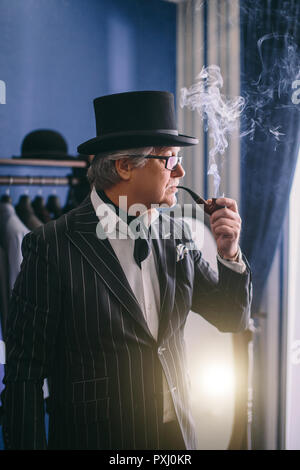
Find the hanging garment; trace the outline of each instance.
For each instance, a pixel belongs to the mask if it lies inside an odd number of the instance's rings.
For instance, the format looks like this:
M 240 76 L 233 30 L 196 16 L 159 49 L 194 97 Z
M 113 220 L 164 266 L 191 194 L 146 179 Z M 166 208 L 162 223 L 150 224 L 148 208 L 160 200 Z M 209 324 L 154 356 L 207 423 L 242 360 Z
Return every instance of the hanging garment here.
M 2 331 L 5 332 L 6 321 L 8 313 L 9 292 L 8 273 L 8 265 L 7 254 L 2 246 L 0 244 L 0 316 Z
M 19 200 L 18 204 L 15 207 L 16 212 L 19 217 L 21 220 L 26 226 L 31 231 L 43 224 L 42 223 L 36 216 L 32 207 L 30 199 L 28 195 L 22 195 Z
M 3 196 L 2 194 L 0 201 L 3 202 L 12 204 L 12 200 L 10 196 L 11 195 L 5 194 Z
M 55 219 L 62 215 L 63 211 L 60 202 L 59 197 L 56 195 L 53 194 L 48 197 L 47 204 L 46 206 L 53 219 Z
M 76 168 L 72 168 L 72 173 L 74 177 L 79 178 L 80 182 L 80 183 L 74 186 L 74 192 L 77 204 L 76 207 L 89 195 L 91 188 L 90 189 L 90 184 L 87 178 L 87 168 L 78 168 L 74 167 Z
M 0 324 L 0 394 L 1 394 L 4 388 L 3 380 L 4 374 L 5 352 L 5 346 L 3 340 L 3 336 L 1 326 L 1 322 Z M 0 425 L 2 425 L 2 420 L 3 410 L 1 396 L 0 397 Z M 0 451 L 2 448 L 0 443 L 0 445 Z
M 66 203 L 64 207 L 63 208 L 63 212 L 66 213 L 73 209 L 77 207 L 78 204 L 77 201 L 75 193 L 74 187 L 70 187 L 67 197 Z
M 64 214 L 65 213 L 75 208 L 89 195 L 90 191 L 90 186 L 89 182 L 87 178 L 87 168 L 72 168 L 72 176 L 78 178 L 79 178 L 79 184 L 70 187 L 67 198 L 67 201 L 63 209 Z
M 29 231 L 27 227 L 24 225 L 16 214 L 15 210 L 12 204 L 0 202 L 0 243 L 6 252 L 8 264 L 8 269 L 9 289 L 12 290 L 17 276 L 19 272 L 22 259 L 21 245 L 24 237 Z
M 46 223 L 50 221 L 51 219 L 50 213 L 46 207 L 45 202 L 43 197 L 39 195 L 37 195 L 32 202 L 32 206 L 34 210 L 35 214 L 41 222 Z

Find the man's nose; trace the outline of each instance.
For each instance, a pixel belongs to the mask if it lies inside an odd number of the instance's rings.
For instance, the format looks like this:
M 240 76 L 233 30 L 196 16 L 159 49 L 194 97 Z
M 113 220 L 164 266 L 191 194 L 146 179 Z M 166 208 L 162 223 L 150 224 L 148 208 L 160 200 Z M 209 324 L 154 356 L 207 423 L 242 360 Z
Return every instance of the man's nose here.
M 185 172 L 181 164 L 179 162 L 177 166 L 171 173 L 172 173 L 172 177 L 182 178 L 185 174 Z

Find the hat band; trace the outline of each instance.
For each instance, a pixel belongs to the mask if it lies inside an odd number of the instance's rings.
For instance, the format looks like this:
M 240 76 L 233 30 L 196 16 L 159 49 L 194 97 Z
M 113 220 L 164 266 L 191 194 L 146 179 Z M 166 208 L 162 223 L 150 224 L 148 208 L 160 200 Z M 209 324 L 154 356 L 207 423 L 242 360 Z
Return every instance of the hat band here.
M 116 132 L 106 133 L 108 134 L 97 136 L 102 138 L 100 139 L 105 139 L 113 137 L 132 136 L 136 136 L 141 135 L 145 136 L 145 135 L 162 134 L 173 135 L 177 136 L 179 135 L 178 130 L 170 129 L 152 129 L 154 130 L 136 131 Z
M 34 150 L 30 151 L 22 152 L 23 157 L 24 156 L 37 155 L 67 155 L 67 152 L 62 151 L 58 151 L 54 150 L 53 151 L 49 150 Z

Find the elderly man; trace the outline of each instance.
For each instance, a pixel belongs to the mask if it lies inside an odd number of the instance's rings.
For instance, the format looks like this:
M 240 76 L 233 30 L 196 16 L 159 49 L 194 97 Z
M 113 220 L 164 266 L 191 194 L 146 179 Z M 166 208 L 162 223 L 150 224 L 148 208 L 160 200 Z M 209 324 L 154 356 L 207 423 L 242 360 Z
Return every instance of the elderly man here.
M 235 201 L 222 197 L 216 202 L 226 207 L 214 212 L 211 218 L 211 227 L 218 246 L 218 274 L 211 270 L 199 251 L 185 248 L 190 240 L 186 230 L 177 238 L 179 224 L 164 212 L 153 208 L 153 204 L 173 206 L 176 201 L 176 187 L 184 172 L 178 152 L 179 148 L 197 143 L 197 139 L 179 134 L 176 128 L 173 95 L 166 92 L 132 92 L 101 97 L 94 101 L 97 126 L 97 137 L 79 146 L 79 152 L 96 155 L 88 171 L 91 193 L 78 208 L 32 232 L 24 238 L 22 269 L 14 287 L 9 316 L 4 404 L 4 437 L 7 448 L 46 449 L 42 386 L 44 377 L 51 377 L 48 449 L 196 449 L 196 440 L 189 402 L 189 388 L 183 336 L 186 319 L 190 310 L 200 314 L 221 331 L 238 332 L 247 327 L 251 298 L 251 284 L 249 267 L 239 248 L 240 219 Z M 163 236 L 164 221 L 168 223 L 173 236 Z M 114 231 L 108 229 L 113 218 L 115 222 Z M 133 237 L 139 231 L 147 236 Z

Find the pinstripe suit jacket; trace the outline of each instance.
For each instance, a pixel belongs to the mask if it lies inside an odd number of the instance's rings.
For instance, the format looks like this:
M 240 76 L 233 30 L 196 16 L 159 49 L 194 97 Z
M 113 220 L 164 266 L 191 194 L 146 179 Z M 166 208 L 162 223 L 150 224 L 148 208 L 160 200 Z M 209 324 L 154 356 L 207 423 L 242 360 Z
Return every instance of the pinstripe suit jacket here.
M 238 274 L 219 263 L 219 277 L 202 258 L 200 251 L 190 251 L 180 261 L 176 261 L 176 244 L 186 242 L 182 240 L 153 240 L 160 267 L 159 274 L 161 293 L 158 341 L 154 340 L 148 328 L 141 310 L 108 240 L 99 240 L 96 235 L 97 219 L 89 195 L 80 206 L 61 217 L 31 232 L 24 238 L 22 248 L 24 260 L 12 293 L 6 338 L 7 360 L 4 383 L 4 437 L 6 448 L 46 449 L 42 385 L 44 377 L 51 377 L 48 448 L 63 449 L 160 449 L 163 410 L 162 391 L 162 369 L 166 377 L 173 399 L 177 417 L 187 449 L 196 449 L 195 432 L 190 412 L 188 379 L 183 336 L 186 319 L 190 310 L 197 312 L 222 331 L 235 332 L 243 330 L 248 324 L 251 290 L 251 277 L 248 265 L 245 274 Z

